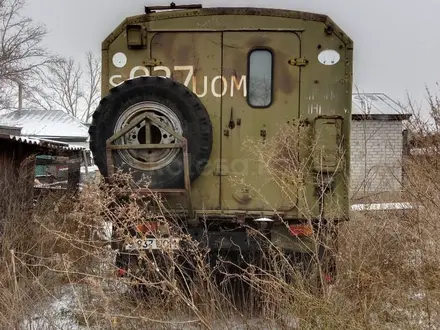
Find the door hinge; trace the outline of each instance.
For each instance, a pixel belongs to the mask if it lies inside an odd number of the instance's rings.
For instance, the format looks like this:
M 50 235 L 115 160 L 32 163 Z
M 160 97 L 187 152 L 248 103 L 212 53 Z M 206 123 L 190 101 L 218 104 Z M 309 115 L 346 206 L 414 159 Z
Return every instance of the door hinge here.
M 146 66 L 157 66 L 162 65 L 162 62 L 154 58 L 150 58 L 152 59 L 147 59 L 143 61 L 143 64 Z
M 301 57 L 299 58 L 289 59 L 288 62 L 290 65 L 297 66 L 305 66 L 310 62 L 305 57 Z

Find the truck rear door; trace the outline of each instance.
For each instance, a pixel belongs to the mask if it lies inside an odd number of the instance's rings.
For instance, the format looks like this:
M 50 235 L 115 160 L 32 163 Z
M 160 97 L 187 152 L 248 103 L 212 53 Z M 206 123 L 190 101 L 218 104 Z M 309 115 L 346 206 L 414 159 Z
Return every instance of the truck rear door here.
M 220 156 L 220 127 L 221 99 L 216 93 L 212 93 L 212 81 L 221 75 L 221 32 L 214 31 L 208 32 L 199 31 L 189 32 L 179 31 L 157 32 L 153 35 L 150 42 L 150 63 L 153 67 L 148 74 L 153 75 L 166 76 L 182 83 L 195 93 L 203 103 L 209 112 L 213 133 L 213 142 L 210 160 L 200 178 L 192 182 L 192 195 L 193 205 L 200 207 L 202 204 L 204 209 L 220 209 L 220 176 L 212 175 Z M 171 195 L 168 201 L 172 204 Z M 153 63 L 156 59 L 159 63 Z
M 300 57 L 300 40 L 295 32 L 263 31 L 249 31 L 224 32 L 222 46 L 222 70 L 223 90 L 219 86 L 218 94 L 221 94 L 221 166 L 220 173 L 221 209 L 226 210 L 273 210 L 284 211 L 291 210 L 298 202 L 294 187 L 290 189 L 290 197 L 283 196 L 281 187 L 273 181 L 273 177 L 256 162 L 256 150 L 244 145 L 245 140 L 262 141 L 272 138 L 279 129 L 278 125 L 296 121 L 299 113 L 299 101 L 300 67 L 292 65 L 292 59 Z M 260 198 L 258 190 L 266 199 Z M 252 148 L 258 148 L 256 144 Z

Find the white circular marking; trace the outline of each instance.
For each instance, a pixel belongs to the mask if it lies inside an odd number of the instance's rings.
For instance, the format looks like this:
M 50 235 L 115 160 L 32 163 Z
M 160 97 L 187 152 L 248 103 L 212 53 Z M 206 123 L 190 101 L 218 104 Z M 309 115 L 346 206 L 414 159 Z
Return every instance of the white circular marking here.
M 119 52 L 115 54 L 114 55 L 112 59 L 114 66 L 121 68 L 125 66 L 127 62 L 127 57 L 124 53 L 120 52 Z
M 333 50 L 322 50 L 318 55 L 318 60 L 321 64 L 326 65 L 334 65 L 339 62 L 340 58 L 340 54 L 337 51 Z

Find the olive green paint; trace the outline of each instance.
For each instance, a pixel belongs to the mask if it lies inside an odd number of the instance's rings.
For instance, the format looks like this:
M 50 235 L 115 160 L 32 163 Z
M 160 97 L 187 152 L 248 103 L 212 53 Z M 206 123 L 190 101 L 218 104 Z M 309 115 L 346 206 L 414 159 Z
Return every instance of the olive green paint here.
M 190 89 L 199 94 L 203 93 L 205 76 L 207 80 L 207 92 L 201 99 L 209 113 L 213 128 L 213 146 L 210 160 L 202 175 L 192 184 L 193 207 L 200 213 L 216 216 L 245 214 L 262 215 L 273 215 L 277 210 L 286 219 L 318 218 L 323 212 L 325 218 L 347 219 L 349 207 L 348 199 L 350 160 L 350 135 L 353 52 L 353 42 L 331 19 L 324 15 L 286 10 L 251 8 L 209 8 L 205 9 L 164 11 L 126 18 L 102 43 L 102 95 L 106 95 L 111 87 L 110 78 L 116 76 L 113 81 L 119 83 L 130 77 L 130 70 L 136 66 L 146 67 L 151 75 L 169 75 L 183 83 L 187 82 Z M 249 185 L 261 190 L 262 197 L 248 191 L 245 186 L 230 184 L 229 179 L 233 174 L 234 165 L 243 169 L 243 163 L 250 159 L 249 150 L 243 149 L 244 140 L 250 138 L 259 141 L 273 137 L 277 132 L 277 126 L 288 122 L 294 124 L 307 123 L 299 128 L 308 145 L 298 151 L 301 159 L 306 159 L 307 171 L 304 186 L 294 199 L 284 196 L 282 191 L 258 169 L 256 164 L 248 161 L 244 179 Z M 242 76 L 248 76 L 248 53 L 254 47 L 264 47 L 273 51 L 273 93 L 271 106 L 264 108 L 252 108 L 248 104 L 242 88 L 235 88 L 231 97 L 231 82 L 238 85 Z M 328 172 L 335 177 L 331 190 L 326 193 L 322 210 L 318 201 L 317 187 Z M 323 65 L 318 60 L 318 54 L 325 49 L 336 50 L 340 56 L 340 61 L 334 65 Z M 124 66 L 117 68 L 112 61 L 113 56 L 120 52 L 125 54 L 127 60 Z M 171 197 L 170 205 L 185 204 L 184 197 Z M 175 70 L 176 66 L 192 66 L 193 75 L 188 77 L 188 70 Z M 218 96 L 225 81 L 228 87 L 224 96 Z M 140 68 L 134 75 L 146 74 Z M 213 78 L 216 84 L 213 92 L 211 85 Z M 334 159 L 338 154 L 342 159 Z

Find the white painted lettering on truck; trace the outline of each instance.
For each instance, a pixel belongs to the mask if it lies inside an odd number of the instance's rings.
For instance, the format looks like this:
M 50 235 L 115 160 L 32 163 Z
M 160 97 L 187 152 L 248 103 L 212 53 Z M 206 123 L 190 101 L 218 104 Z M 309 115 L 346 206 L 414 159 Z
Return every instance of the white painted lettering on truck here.
M 193 76 L 192 79 L 192 91 L 200 98 L 206 96 L 207 92 L 208 80 L 207 76 L 204 76 L 203 83 L 203 91 L 200 93 L 197 92 L 197 80 L 195 76 Z
M 193 66 L 175 66 L 174 69 L 174 71 L 178 71 L 187 70 L 188 72 L 187 76 L 184 82 L 184 84 L 187 88 L 191 80 L 194 75 L 194 70 Z
M 154 67 L 153 70 L 154 72 L 159 71 L 164 71 L 165 73 L 165 77 L 170 78 L 171 76 L 171 71 L 168 67 L 164 66 L 156 66 L 158 67 Z
M 225 95 L 227 91 L 227 87 L 228 89 L 226 78 L 222 76 L 217 76 L 212 79 L 211 86 L 212 94 L 216 97 L 220 97 Z M 217 93 L 216 90 L 216 85 L 220 85 L 215 83 L 219 80 L 221 79 L 223 84 L 221 94 Z
M 132 69 L 130 72 L 130 79 L 132 79 L 138 76 L 138 75 L 134 75 L 139 71 L 143 71 L 144 75 L 139 75 L 141 76 L 149 76 L 150 74 L 148 68 L 141 66 L 137 66 L 133 68 Z
M 225 95 L 229 92 L 230 96 L 234 97 L 234 90 L 238 91 L 242 91 L 242 96 L 247 97 L 246 79 L 245 75 L 238 77 L 234 75 L 229 78 L 221 75 L 213 77 L 212 79 L 207 76 L 194 76 L 194 66 L 188 65 L 183 66 L 174 66 L 173 70 L 166 66 L 157 66 L 152 69 L 153 72 L 157 72 L 164 73 L 158 75 L 171 78 L 173 73 L 180 71 L 184 71 L 184 79 L 183 84 L 194 92 L 198 97 L 202 98 L 209 94 L 215 97 L 220 97 Z M 135 66 L 130 71 L 128 79 L 132 79 L 141 76 L 150 76 L 150 71 L 147 67 L 141 66 Z M 115 87 L 123 83 L 125 79 L 120 74 L 110 76 L 109 82 L 112 87 Z M 201 84 L 197 84 L 197 82 L 204 82 Z
M 122 75 L 115 75 L 111 76 L 109 80 L 111 86 L 115 87 L 121 84 L 124 81 L 122 81 L 118 83 L 115 82 L 115 79 L 122 79 Z
M 233 97 L 234 93 L 234 86 L 237 90 L 241 90 L 240 89 L 243 84 L 243 95 L 245 98 L 247 94 L 246 83 L 246 76 L 242 76 L 239 82 L 237 82 L 237 80 L 236 76 L 231 76 L 231 87 L 230 96 Z

